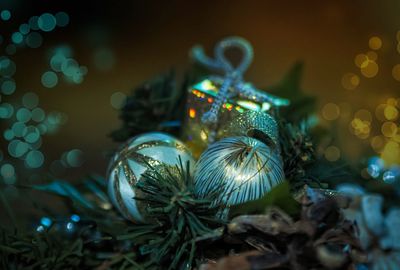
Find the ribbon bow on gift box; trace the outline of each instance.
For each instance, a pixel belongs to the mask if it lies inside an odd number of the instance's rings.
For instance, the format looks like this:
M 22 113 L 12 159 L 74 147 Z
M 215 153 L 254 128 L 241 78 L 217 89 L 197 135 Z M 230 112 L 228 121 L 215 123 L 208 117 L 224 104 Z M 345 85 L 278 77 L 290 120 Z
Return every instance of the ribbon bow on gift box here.
M 202 122 L 206 124 L 212 124 L 217 123 L 220 108 L 227 99 L 232 96 L 238 95 L 260 102 L 267 102 L 275 106 L 285 106 L 289 105 L 289 100 L 277 97 L 259 90 L 243 80 L 243 75 L 249 66 L 253 58 L 253 49 L 249 42 L 242 38 L 238 37 L 228 37 L 219 42 L 214 48 L 215 59 L 208 57 L 201 46 L 197 46 L 192 49 L 192 55 L 196 61 L 211 69 L 224 72 L 224 76 L 213 76 L 211 79 L 221 84 L 218 94 L 212 105 L 211 109 L 202 116 Z M 243 54 L 242 60 L 236 68 L 228 61 L 224 55 L 225 51 L 234 47 L 239 48 Z

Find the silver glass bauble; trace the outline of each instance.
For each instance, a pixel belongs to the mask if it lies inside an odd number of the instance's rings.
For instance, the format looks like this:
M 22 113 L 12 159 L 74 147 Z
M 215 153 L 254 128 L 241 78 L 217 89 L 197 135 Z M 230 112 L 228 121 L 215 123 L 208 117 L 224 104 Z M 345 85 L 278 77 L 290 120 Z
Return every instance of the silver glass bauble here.
M 190 152 L 183 143 L 171 136 L 163 133 L 153 132 L 137 136 L 128 141 L 113 157 L 110 164 L 108 174 L 108 193 L 111 200 L 114 205 L 122 214 L 125 218 L 135 222 L 140 222 L 144 221 L 143 210 L 143 203 L 134 199 L 141 192 L 135 188 L 135 184 L 141 180 L 141 175 L 148 170 L 148 164 L 154 167 L 158 167 L 162 165 L 174 166 L 179 164 L 179 156 L 184 164 L 190 162 L 191 170 L 193 170 L 195 161 Z
M 233 205 L 242 203 L 248 201 L 258 199 L 275 186 L 284 180 L 284 174 L 282 160 L 279 152 L 274 146 L 270 146 L 254 138 L 243 136 L 235 137 L 225 138 L 210 145 L 208 149 L 201 155 L 195 167 L 194 177 L 196 192 L 202 196 L 217 189 L 221 189 L 220 201 L 229 205 Z

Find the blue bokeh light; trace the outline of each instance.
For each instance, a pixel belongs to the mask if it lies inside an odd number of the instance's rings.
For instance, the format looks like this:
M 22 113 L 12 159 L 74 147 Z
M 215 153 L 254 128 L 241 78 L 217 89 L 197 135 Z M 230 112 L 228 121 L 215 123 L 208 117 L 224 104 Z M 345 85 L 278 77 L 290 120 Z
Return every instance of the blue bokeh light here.
M 1 92 L 6 95 L 10 95 L 14 93 L 16 89 L 16 85 L 14 80 L 10 79 L 8 79 L 4 81 L 3 82 L 1 85 Z
M 8 10 L 2 10 L 0 13 L 0 18 L 5 21 L 6 21 L 10 20 L 11 16 L 11 12 Z
M 11 37 L 12 42 L 14 42 L 16 44 L 21 44 L 23 41 L 23 35 L 19 32 L 14 32 Z
M 17 111 L 16 116 L 16 117 L 18 121 L 26 123 L 27 122 L 31 120 L 32 115 L 31 111 L 26 108 L 21 108 Z
M 30 28 L 29 24 L 21 24 L 19 28 L 19 32 L 24 35 L 28 34 L 30 30 Z
M 33 48 L 38 48 L 42 45 L 43 39 L 40 33 L 36 32 L 32 32 L 28 34 L 25 41 L 28 47 Z
M 15 175 L 15 170 L 13 166 L 11 164 L 7 163 L 5 164 L 3 164 L 0 169 L 0 174 L 5 178 L 7 178 L 11 177 Z
M 70 217 L 73 222 L 77 222 L 76 223 L 80 221 L 80 216 L 79 215 L 73 214 L 74 215 L 70 215 L 72 216 Z
M 50 218 L 46 217 L 42 217 L 40 221 L 41 224 L 46 227 L 50 227 L 52 224 L 52 220 Z
M 52 71 L 48 71 L 44 73 L 43 74 L 41 78 L 42 85 L 47 88 L 52 88 L 56 86 L 58 82 L 58 78 L 56 73 Z
M 37 107 L 39 103 L 39 99 L 37 95 L 36 94 L 32 92 L 25 93 L 22 99 L 22 105 L 29 109 L 33 109 Z
M 29 20 L 29 25 L 32 30 L 39 30 L 38 21 L 39 17 L 37 16 L 32 16 Z
M 35 108 L 32 112 L 32 120 L 36 122 L 42 122 L 45 118 L 45 113 L 43 109 L 39 108 Z
M 38 168 L 42 166 L 44 161 L 44 156 L 40 151 L 36 150 L 32 150 L 26 155 L 25 162 L 27 167 L 32 168 Z
M 70 20 L 69 15 L 67 13 L 63 12 L 59 12 L 55 14 L 56 22 L 57 26 L 62 27 L 64 27 L 68 25 Z
M 11 104 L 7 103 L 4 103 L 0 104 L 0 118 L 6 119 L 11 117 L 12 116 L 14 112 L 14 108 Z
M 38 27 L 43 31 L 48 32 L 52 31 L 56 26 L 56 19 L 52 14 L 48 13 L 43 13 L 38 19 L 37 24 L 38 22 Z

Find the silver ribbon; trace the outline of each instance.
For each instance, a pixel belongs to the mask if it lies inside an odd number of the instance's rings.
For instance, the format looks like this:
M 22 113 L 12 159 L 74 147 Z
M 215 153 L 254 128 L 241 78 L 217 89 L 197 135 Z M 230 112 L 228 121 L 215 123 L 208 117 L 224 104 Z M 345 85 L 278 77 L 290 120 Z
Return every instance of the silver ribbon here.
M 289 100 L 277 97 L 263 92 L 243 80 L 243 75 L 251 63 L 253 58 L 253 50 L 251 44 L 245 39 L 238 37 L 228 37 L 219 42 L 214 49 L 215 58 L 213 59 L 207 56 L 201 46 L 195 46 L 192 50 L 192 55 L 195 60 L 207 67 L 214 70 L 223 72 L 225 76 L 213 76 L 212 79 L 222 84 L 215 99 L 209 111 L 203 114 L 202 119 L 202 123 L 209 124 L 217 123 L 220 108 L 226 101 L 229 97 L 237 95 L 259 102 L 268 102 L 275 106 L 285 106 L 289 105 Z M 239 48 L 243 54 L 242 60 L 236 68 L 228 61 L 224 55 L 225 51 L 234 47 Z M 232 92 L 229 93 L 230 88 Z

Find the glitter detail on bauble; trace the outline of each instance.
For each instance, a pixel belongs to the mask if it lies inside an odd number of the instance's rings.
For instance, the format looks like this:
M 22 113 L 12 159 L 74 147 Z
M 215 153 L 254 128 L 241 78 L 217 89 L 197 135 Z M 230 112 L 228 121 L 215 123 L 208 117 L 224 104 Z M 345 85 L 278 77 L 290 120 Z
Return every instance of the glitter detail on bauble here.
M 239 114 L 225 127 L 224 132 L 224 137 L 242 136 L 246 136 L 256 138 L 260 140 L 268 145 L 273 145 L 278 147 L 279 143 L 278 134 L 278 128 L 277 124 L 275 120 L 272 116 L 265 112 L 257 111 L 246 111 L 240 114 Z

